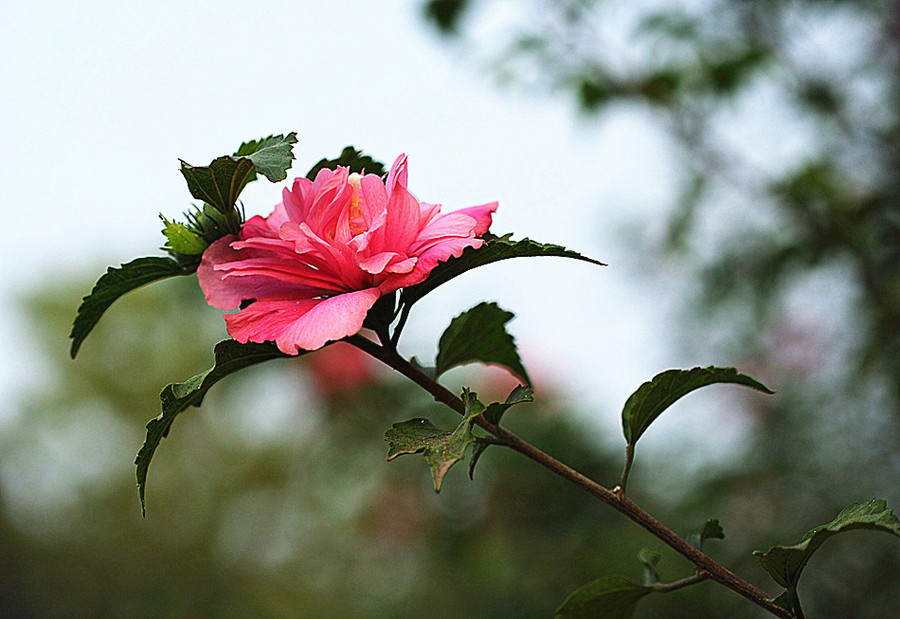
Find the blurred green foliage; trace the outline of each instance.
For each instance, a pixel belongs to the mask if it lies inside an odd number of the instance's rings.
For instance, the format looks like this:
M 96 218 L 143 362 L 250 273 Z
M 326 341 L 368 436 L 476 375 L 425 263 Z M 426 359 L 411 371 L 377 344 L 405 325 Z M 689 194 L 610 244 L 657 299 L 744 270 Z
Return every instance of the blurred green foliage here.
M 64 352 L 71 312 L 87 283 L 44 285 L 24 308 L 46 353 L 44 376 L 20 401 L 20 413 L 0 437 L 0 603 L 6 616 L 298 617 L 433 616 L 547 617 L 577 587 L 603 574 L 620 573 L 637 580 L 643 569 L 637 555 L 645 546 L 663 555 L 657 568 L 664 581 L 690 575 L 691 567 L 638 527 L 516 454 L 495 447 L 485 455 L 473 482 L 461 466 L 450 472 L 441 495 L 434 494 L 427 468 L 417 459 L 387 463 L 383 432 L 395 421 L 422 415 L 448 427 L 458 422 L 457 414 L 439 407 L 412 384 L 379 371 L 349 346 L 336 345 L 298 360 L 281 360 L 228 377 L 211 390 L 202 406 L 179 417 L 154 464 L 147 519 L 141 518 L 131 463 L 148 419 L 159 413 L 159 387 L 208 367 L 213 343 L 223 337 L 220 315 L 206 305 L 191 278 L 177 278 L 126 296 L 104 317 L 75 363 Z M 749 551 L 797 536 L 797 523 L 767 506 L 769 479 L 719 474 L 675 507 L 647 492 L 647 478 L 634 485 L 633 495 L 684 535 L 697 531 L 710 515 L 720 516 L 730 538 L 712 549 L 713 555 L 763 587 L 767 581 Z M 544 387 L 535 403 L 521 406 L 504 418 L 508 427 L 597 480 L 612 486 L 620 473 L 622 453 L 601 449 L 600 440 Z M 883 577 L 900 564 L 863 540 L 864 561 L 857 546 L 831 549 L 823 555 L 849 561 L 805 577 L 802 592 L 814 591 L 830 604 L 843 593 L 832 580 L 849 572 L 881 608 L 891 608 L 892 584 Z M 644 616 L 760 616 L 740 598 L 707 583 L 641 603 Z M 486 401 L 503 397 L 511 380 L 500 371 L 480 369 L 467 375 Z M 646 470 L 672 465 L 646 458 Z
M 713 470 L 701 472 L 688 485 L 655 491 L 666 506 L 702 518 L 714 503 L 729 535 L 726 545 L 756 538 L 776 543 L 783 526 L 792 521 L 796 531 L 830 519 L 843 505 L 881 495 L 894 504 L 900 496 L 900 189 L 900 13 L 895 1 L 722 0 L 700 3 L 624 3 L 607 0 L 537 0 L 503 11 L 491 0 L 422 3 L 424 17 L 440 31 L 490 59 L 502 82 L 575 101 L 584 114 L 615 123 L 617 111 L 638 109 L 669 136 L 681 182 L 667 204 L 658 205 L 666 225 L 631 243 L 633 250 L 654 257 L 668 284 L 677 272 L 688 281 L 673 345 L 693 359 L 726 359 L 772 386 L 779 395 L 740 407 L 733 419 L 748 425 L 744 441 Z M 799 589 L 807 613 L 819 617 L 880 617 L 900 615 L 900 551 L 893 545 L 866 540 L 870 550 L 864 557 L 839 544 L 814 560 Z M 732 570 L 747 575 L 756 568 L 746 558 L 737 558 Z M 828 587 L 809 577 L 832 569 Z M 684 607 L 678 616 L 704 616 Z M 638 616 L 656 616 L 639 606 Z
M 484 455 L 473 483 L 462 466 L 450 472 L 441 496 L 435 495 L 427 469 L 418 459 L 387 463 L 383 433 L 393 422 L 419 415 L 449 426 L 459 421 L 405 379 L 386 376 L 348 346 L 336 345 L 300 360 L 280 360 L 228 377 L 210 391 L 202 407 L 182 414 L 159 449 L 147 498 L 147 519 L 142 519 L 131 465 L 148 420 L 158 414 L 160 386 L 192 375 L 210 365 L 212 345 L 224 336 L 221 316 L 206 305 L 192 278 L 177 278 L 131 293 L 108 312 L 73 363 L 65 353 L 66 332 L 79 296 L 88 284 L 45 284 L 24 308 L 46 353 L 44 375 L 20 401 L 19 414 L 0 437 L 0 606 L 9 617 L 112 616 L 195 617 L 546 616 L 585 579 L 608 569 L 640 570 L 632 549 L 654 541 L 617 515 L 518 456 L 497 448 Z M 599 479 L 613 480 L 619 456 L 596 452 L 588 435 L 551 397 L 507 416 L 510 425 Z M 672 571 L 687 568 L 670 556 Z

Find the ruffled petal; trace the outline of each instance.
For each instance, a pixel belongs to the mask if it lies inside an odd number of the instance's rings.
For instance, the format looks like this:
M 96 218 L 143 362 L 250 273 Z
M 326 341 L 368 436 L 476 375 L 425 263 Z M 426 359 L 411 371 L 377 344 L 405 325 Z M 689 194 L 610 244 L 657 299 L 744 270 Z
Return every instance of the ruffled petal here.
M 498 209 L 498 202 L 495 201 L 481 205 L 469 207 L 453 211 L 453 213 L 457 213 L 467 215 L 475 219 L 476 225 L 474 232 L 475 236 L 481 236 L 487 232 L 492 223 L 492 214 Z
M 388 195 L 391 195 L 395 187 L 399 185 L 405 188 L 408 184 L 407 155 L 404 153 L 399 155 L 392 165 L 387 178 L 386 185 Z
M 379 286 L 383 294 L 387 294 L 397 289 L 414 285 L 420 283 L 425 280 L 438 263 L 445 261 L 452 257 L 459 257 L 467 247 L 480 248 L 484 243 L 483 239 L 471 238 L 456 238 L 441 243 L 425 251 L 417 257 L 417 261 L 412 271 L 407 274 L 400 274 L 386 278 Z
M 237 313 L 225 316 L 229 334 L 240 343 L 274 341 L 283 353 L 295 355 L 299 349 L 310 351 L 319 349 L 328 342 L 352 335 L 360 331 L 368 311 L 381 295 L 377 287 L 341 294 L 324 299 L 261 299 Z
M 207 302 L 213 306 L 226 311 L 237 309 L 242 301 L 272 294 L 283 290 L 285 285 L 268 277 L 254 275 L 238 278 L 225 278 L 225 272 L 217 268 L 223 264 L 241 260 L 243 256 L 230 246 L 237 237 L 229 235 L 214 242 L 205 251 L 197 271 L 198 280 Z
M 474 231 L 477 225 L 476 220 L 468 215 L 457 212 L 453 212 L 436 217 L 430 224 L 420 231 L 415 241 L 409 248 L 409 254 L 420 254 L 439 243 L 460 238 L 471 238 L 475 236 Z

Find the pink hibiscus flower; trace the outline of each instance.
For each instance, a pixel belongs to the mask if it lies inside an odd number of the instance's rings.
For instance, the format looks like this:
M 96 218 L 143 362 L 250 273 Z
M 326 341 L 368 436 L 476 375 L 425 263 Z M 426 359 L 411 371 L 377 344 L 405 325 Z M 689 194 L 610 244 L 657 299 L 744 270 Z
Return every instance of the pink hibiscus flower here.
M 241 343 L 274 341 L 280 350 L 288 354 L 321 348 L 324 344 L 359 332 L 368 311 L 381 296 L 424 281 L 439 262 L 458 256 L 468 247 L 478 248 L 485 242 L 479 238 L 489 229 L 496 202 L 440 214 L 440 206 L 419 202 L 407 189 L 407 159 L 403 154 L 395 161 L 386 180 L 374 174 L 350 174 L 347 168 L 320 171 L 314 181 L 298 177 L 268 218 L 254 216 L 244 224 L 239 235 L 224 236 L 205 250 L 197 276 L 209 304 L 226 311 L 242 308 L 239 312 L 225 315 L 228 333 Z

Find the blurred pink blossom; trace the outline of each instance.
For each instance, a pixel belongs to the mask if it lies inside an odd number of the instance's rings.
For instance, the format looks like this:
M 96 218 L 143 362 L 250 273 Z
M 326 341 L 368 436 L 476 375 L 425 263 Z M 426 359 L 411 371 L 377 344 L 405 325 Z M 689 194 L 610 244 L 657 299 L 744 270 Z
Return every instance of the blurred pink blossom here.
M 359 332 L 369 309 L 381 296 L 424 281 L 439 262 L 459 256 L 466 247 L 480 247 L 498 203 L 494 202 L 441 215 L 440 206 L 419 202 L 407 189 L 407 158 L 402 154 L 394 163 L 386 180 L 374 174 L 350 174 L 347 168 L 320 171 L 314 181 L 298 177 L 268 218 L 254 216 L 243 225 L 239 236 L 230 235 L 217 240 L 205 251 L 197 274 L 208 303 L 222 310 L 241 310 L 224 316 L 229 334 L 240 343 L 275 341 L 279 349 L 288 354 L 317 349 L 327 343 Z

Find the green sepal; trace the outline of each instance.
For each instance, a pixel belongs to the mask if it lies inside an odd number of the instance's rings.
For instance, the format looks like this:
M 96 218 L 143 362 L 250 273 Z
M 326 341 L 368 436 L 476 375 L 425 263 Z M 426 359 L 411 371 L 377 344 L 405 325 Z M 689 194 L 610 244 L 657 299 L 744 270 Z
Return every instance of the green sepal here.
M 69 337 L 72 339 L 70 354 L 72 358 L 76 356 L 81 344 L 108 308 L 121 296 L 131 291 L 158 280 L 180 275 L 188 275 L 195 271 L 168 257 L 146 257 L 133 260 L 118 267 L 109 267 L 106 273 L 100 277 L 88 295 L 84 297 L 77 311 Z
M 422 453 L 432 473 L 435 492 L 440 492 L 443 480 L 446 474 L 453 465 L 464 457 L 466 448 L 476 441 L 472 428 L 476 417 L 484 411 L 484 405 L 477 400 L 477 395 L 467 389 L 463 389 L 462 398 L 466 405 L 465 413 L 461 422 L 454 430 L 443 430 L 433 425 L 428 419 L 416 418 L 394 424 L 385 433 L 385 439 L 389 445 L 387 460 L 391 461 L 400 455 Z
M 292 357 L 278 350 L 275 344 L 269 342 L 260 344 L 254 343 L 241 344 L 233 340 L 226 340 L 217 344 L 214 349 L 215 361 L 213 367 L 181 383 L 173 383 L 166 386 L 160 394 L 161 406 L 161 414 L 146 424 L 147 433 L 146 438 L 135 459 L 137 484 L 140 498 L 142 513 L 145 513 L 145 490 L 148 471 L 151 460 L 162 439 L 166 437 L 176 416 L 191 406 L 200 406 L 206 393 L 212 386 L 223 378 L 240 370 L 271 359 Z M 300 350 L 301 355 L 307 352 Z
M 514 339 L 505 329 L 505 324 L 513 318 L 514 314 L 500 308 L 495 302 L 483 302 L 453 319 L 440 338 L 438 352 L 436 359 L 436 375 L 439 376 L 451 368 L 474 362 L 491 363 L 500 365 L 507 368 L 521 380 L 530 384 L 530 380 L 518 354 Z
M 161 214 L 159 215 L 164 225 L 163 234 L 167 240 L 164 249 L 174 254 L 181 254 L 189 256 L 202 254 L 209 245 L 202 235 L 191 229 L 188 225 L 178 222 L 170 221 Z
M 725 539 L 724 531 L 720 525 L 718 519 L 708 519 L 704 525 L 700 532 L 690 533 L 685 539 L 692 545 L 702 551 L 704 543 L 707 539 Z
M 851 530 L 865 529 L 885 532 L 900 538 L 900 521 L 882 499 L 873 499 L 865 503 L 853 503 L 844 508 L 833 521 L 810 530 L 799 543 L 793 546 L 775 546 L 764 552 L 754 551 L 754 555 L 758 557 L 763 567 L 779 585 L 787 590 L 775 599 L 775 603 L 794 612 L 799 608 L 799 599 L 796 592 L 799 579 L 812 554 L 828 539 L 836 534 Z
M 503 260 L 522 257 L 563 257 L 583 261 L 601 266 L 605 264 L 558 245 L 542 244 L 526 238 L 518 241 L 511 240 L 511 234 L 500 237 L 487 233 L 482 238 L 486 241 L 480 248 L 466 248 L 458 258 L 451 258 L 435 267 L 424 282 L 402 289 L 400 300 L 407 308 L 438 287 L 458 276 L 472 269 Z
M 689 370 L 672 369 L 658 374 L 650 381 L 643 383 L 628 399 L 623 407 L 622 418 L 624 436 L 629 445 L 634 445 L 653 421 L 659 417 L 666 409 L 682 397 L 699 388 L 718 383 L 733 383 L 749 387 L 768 394 L 774 393 L 764 385 L 747 375 L 739 374 L 735 368 L 724 368 L 711 366 L 704 368 L 696 367 Z
M 245 157 L 253 163 L 254 171 L 250 176 L 248 182 L 255 180 L 257 173 L 263 175 L 271 182 L 278 182 L 284 180 L 287 175 L 287 170 L 291 168 L 294 158 L 292 147 L 298 142 L 296 132 L 291 132 L 286 135 L 271 135 L 267 137 L 242 143 L 238 150 L 234 154 L 235 158 Z
M 308 180 L 314 180 L 319 171 L 323 169 L 334 169 L 338 166 L 348 167 L 351 173 L 361 173 L 374 174 L 380 176 L 384 175 L 387 171 L 384 164 L 374 159 L 368 155 L 364 155 L 362 151 L 350 146 L 346 146 L 343 150 L 340 156 L 334 159 L 329 159 L 323 158 L 313 166 L 307 174 Z
M 608 575 L 588 583 L 579 588 L 570 595 L 557 610 L 555 617 L 559 619 L 631 619 L 639 601 L 645 596 L 653 592 L 651 587 L 639 585 L 622 576 L 616 575 Z

